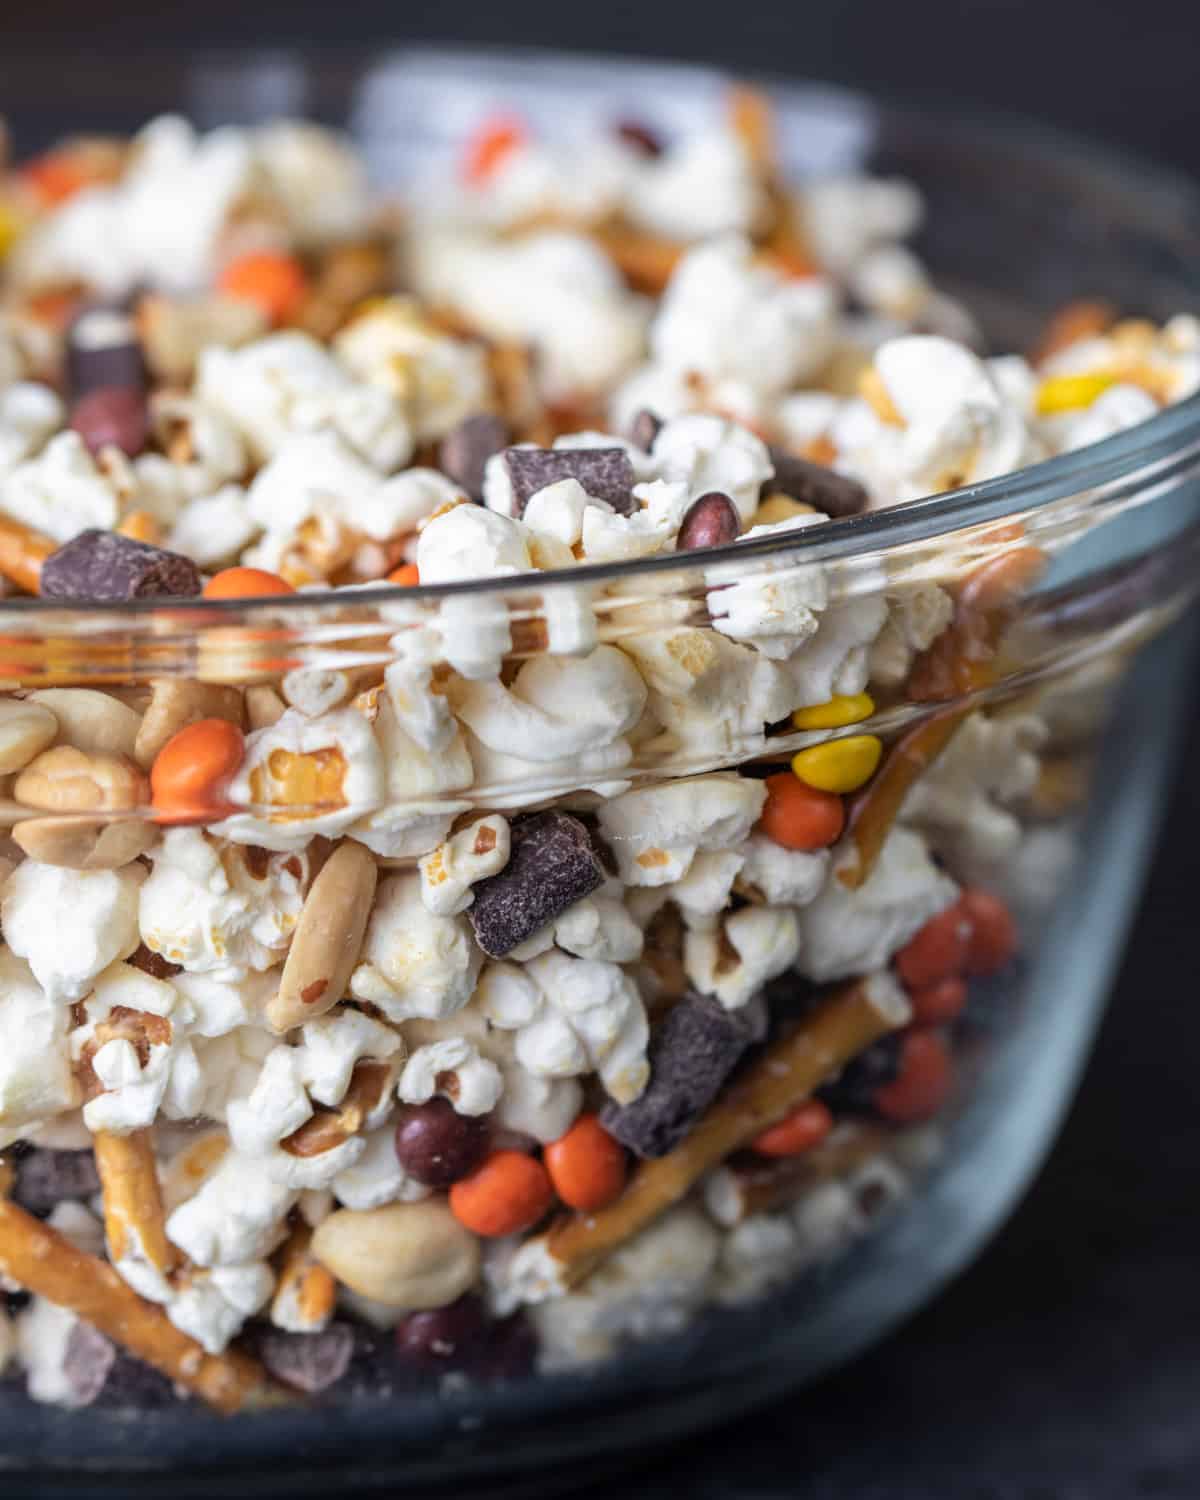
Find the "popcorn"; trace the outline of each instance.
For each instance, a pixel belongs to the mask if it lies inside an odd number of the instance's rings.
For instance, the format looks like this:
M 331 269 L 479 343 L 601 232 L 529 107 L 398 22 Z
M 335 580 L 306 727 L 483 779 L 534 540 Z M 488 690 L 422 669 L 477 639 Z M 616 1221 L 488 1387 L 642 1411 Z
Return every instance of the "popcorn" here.
M 599 825 L 617 860 L 623 883 L 635 886 L 658 886 L 682 879 L 699 851 L 726 848 L 743 842 L 758 817 L 766 795 L 762 783 L 732 775 L 722 774 L 684 779 L 625 793 L 603 805 L 598 812 Z
M 887 619 L 887 602 L 878 592 L 864 594 L 827 608 L 819 618 L 816 631 L 784 665 L 783 669 L 791 684 L 791 709 L 827 702 L 834 695 L 853 695 L 866 689 L 869 672 L 869 649 Z
M 445 583 L 480 577 L 505 577 L 529 570 L 531 566 L 524 530 L 520 523 L 474 505 L 460 505 L 431 520 L 422 530 L 417 545 L 417 565 L 423 583 Z M 446 660 L 466 679 L 497 677 L 504 656 L 513 648 L 506 606 L 501 598 L 462 596 L 442 600 L 437 624 Z
M 264 1259 L 286 1237 L 285 1219 L 297 1200 L 298 1192 L 270 1179 L 261 1160 L 230 1150 L 188 1199 L 170 1213 L 165 1224 L 168 1238 L 186 1255 L 193 1265 L 202 1267 L 233 1266 Z
M 476 1048 L 464 1038 L 456 1037 L 418 1047 L 405 1065 L 399 1084 L 399 1097 L 407 1104 L 422 1104 L 436 1095 L 449 1099 L 458 1113 L 469 1116 L 487 1115 L 494 1109 L 503 1090 L 502 1074 L 494 1062 L 481 1056 Z
M 500 871 L 508 861 L 510 844 L 508 822 L 501 816 L 493 814 L 468 825 L 419 861 L 422 901 L 430 912 L 438 916 L 455 916 L 466 910 L 474 900 L 473 884 Z
M 959 888 L 932 863 L 922 838 L 905 828 L 895 828 L 888 836 L 870 878 L 858 889 L 847 888 L 837 877 L 838 857 L 834 852 L 833 871 L 816 898 L 797 912 L 801 944 L 796 966 L 805 977 L 822 982 L 885 967 L 892 955 L 930 918 L 954 903 Z
M 1102 440 L 1148 419 L 1159 409 L 1153 397 L 1138 386 L 1120 383 L 1109 388 L 1085 409 L 1071 414 L 1057 434 L 1057 447 L 1064 451 L 1071 451 Z
M 706 569 L 706 582 L 710 588 L 707 600 L 715 629 L 734 639 L 748 642 L 763 654 L 777 660 L 787 660 L 817 631 L 818 613 L 828 605 L 828 590 L 824 571 L 818 566 L 803 562 L 795 555 L 785 560 L 740 566 L 728 564 Z M 747 540 L 807 529 L 824 518 L 802 515 L 772 524 L 753 527 L 746 535 Z
M 669 239 L 691 241 L 732 233 L 746 234 L 760 228 L 770 208 L 763 182 L 741 139 L 730 129 L 719 129 L 689 134 L 658 157 L 646 162 L 630 179 L 625 207 L 632 222 Z
M 184 508 L 167 536 L 166 545 L 169 550 L 182 553 L 203 568 L 214 568 L 238 556 L 258 534 L 259 526 L 251 515 L 245 492 L 238 485 L 224 485 L 213 494 L 196 498 Z
M 800 948 L 800 932 L 796 913 L 788 907 L 748 906 L 728 916 L 718 930 L 689 930 L 684 939 L 684 967 L 689 979 L 699 993 L 715 995 L 728 1010 L 737 1009 L 747 1004 L 769 980 L 792 968 Z
M 887 618 L 880 632 L 870 646 L 868 675 L 871 682 L 896 687 L 903 683 L 917 654 L 927 649 L 950 623 L 954 613 L 954 601 L 945 590 L 934 584 L 909 585 L 887 596 Z
M 764 835 L 754 835 L 741 846 L 737 856 L 741 861 L 737 887 L 740 892 L 775 906 L 804 906 L 814 899 L 828 878 L 830 855 L 826 849 L 809 852 L 790 850 Z
M 252 133 L 256 165 L 269 199 L 284 212 L 289 238 L 304 249 L 364 234 L 371 220 L 367 176 L 363 163 L 349 139 L 321 127 L 299 121 L 287 120 L 267 124 Z
M 466 1004 L 474 987 L 483 956 L 471 940 L 469 927 L 461 916 L 437 916 L 427 910 L 422 900 L 420 878 L 415 874 L 393 875 L 380 883 L 360 962 L 353 973 L 349 989 L 356 998 L 377 1005 L 391 1022 L 401 1022 L 413 1017 L 435 1019 L 449 1016 Z
M 808 184 L 801 195 L 804 229 L 821 263 L 830 270 L 844 274 L 852 270 L 871 249 L 910 236 L 920 224 L 924 208 L 918 191 L 912 185 L 899 179 L 875 179 L 864 177 L 835 177 Z
M 642 931 L 627 911 L 620 897 L 600 891 L 573 904 L 555 921 L 553 931 L 554 942 L 560 948 L 578 957 L 618 964 L 634 962 L 642 955 L 644 941 Z
M 60 1004 L 82 998 L 91 989 L 93 980 L 114 960 L 126 958 L 138 945 L 138 902 L 146 871 L 135 863 L 114 871 L 80 871 L 41 864 L 27 858 L 10 874 L 0 893 L 0 919 L 9 949 L 27 962 L 49 1003 Z M 63 942 L 62 914 L 70 912 L 71 942 Z
M 114 529 L 120 519 L 121 505 L 117 490 L 87 450 L 78 434 L 69 430 L 51 438 L 39 454 L 0 477 L 0 510 L 63 544 L 88 528 Z
M 64 407 L 58 396 L 46 385 L 16 380 L 8 384 L 0 377 L 0 481 L 17 466 L 35 457 L 65 420 Z M 3 346 L 0 342 L 0 366 L 3 360 Z M 0 488 L 0 500 L 4 500 L 4 491 Z
M 393 1128 L 385 1127 L 367 1134 L 365 1149 L 355 1162 L 338 1173 L 332 1180 L 332 1192 L 343 1206 L 359 1211 L 368 1211 L 388 1203 L 419 1201 L 430 1195 L 432 1190 L 408 1176 L 400 1165 L 395 1149 Z
M 0 1032 L 5 1040 L 0 1052 L 0 1144 L 7 1144 L 31 1126 L 75 1107 L 80 1101 L 80 1091 L 72 1070 L 67 1040 L 68 1012 L 66 1006 L 54 1004 L 41 988 L 27 964 L 7 948 L 0 948 Z
M 247 1319 L 263 1309 L 274 1291 L 275 1276 L 265 1263 L 219 1267 L 207 1273 L 191 1272 L 181 1289 L 173 1295 L 166 1309 L 167 1315 L 176 1327 L 193 1338 L 210 1354 L 220 1354 L 241 1329 Z
M 747 429 L 712 415 L 688 414 L 666 422 L 654 441 L 653 457 L 662 480 L 687 484 L 688 503 L 711 490 L 726 494 L 736 506 L 744 524 L 751 520 L 758 506 L 761 488 L 775 472 L 765 444 Z
M 298 1075 L 298 1059 L 294 1048 L 279 1044 L 268 1055 L 253 1088 L 246 1097 L 231 1099 L 227 1107 L 226 1118 L 234 1149 L 248 1156 L 259 1156 L 272 1145 L 294 1132 L 312 1116 L 313 1107 Z

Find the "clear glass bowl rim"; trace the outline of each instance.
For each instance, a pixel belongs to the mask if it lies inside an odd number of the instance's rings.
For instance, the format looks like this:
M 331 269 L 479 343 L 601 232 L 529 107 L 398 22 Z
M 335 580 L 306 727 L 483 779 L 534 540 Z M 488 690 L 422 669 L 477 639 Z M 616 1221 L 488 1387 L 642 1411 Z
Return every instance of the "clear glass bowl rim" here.
M 1114 486 L 1147 470 L 1200 459 L 1200 391 L 1139 424 L 1093 444 L 991 479 L 848 519 L 827 521 L 802 530 L 703 550 L 704 567 L 788 557 L 820 562 L 880 556 L 909 544 L 937 541 L 967 527 L 1040 512 L 1061 500 Z M 1004 151 L 1062 169 L 1074 167 L 1147 204 L 1146 228 L 1153 233 L 1164 202 L 1195 230 L 1200 250 L 1200 192 L 1185 176 L 1141 156 L 1015 116 L 958 112 L 908 101 L 890 93 L 767 74 L 739 74 L 785 101 L 809 91 L 833 93 L 866 106 L 890 128 L 952 129 L 958 141 Z M 268 606 L 272 615 L 295 609 L 307 613 L 417 601 L 427 604 L 463 594 L 507 593 L 558 584 L 600 585 L 696 567 L 699 555 L 670 553 L 654 557 L 434 585 L 357 587 L 351 590 L 231 599 L 145 600 L 101 602 L 16 597 L 0 602 L 0 613 L 8 617 L 43 612 L 68 613 L 76 619 L 195 611 L 195 625 L 238 617 L 258 605 Z M 519 61 L 561 61 L 576 56 L 552 49 L 449 45 L 403 47 L 382 56 L 354 47 L 316 54 L 303 48 L 260 53 L 210 50 L 188 58 L 186 75 L 204 67 L 248 72 L 260 62 L 294 61 L 322 75 L 364 73 L 369 67 L 398 58 L 416 62 L 423 54 L 460 55 L 476 61 L 490 53 Z M 647 60 L 588 53 L 587 62 L 634 66 Z M 139 72 L 152 62 L 152 52 L 136 57 Z M 180 70 L 176 56 L 169 71 Z

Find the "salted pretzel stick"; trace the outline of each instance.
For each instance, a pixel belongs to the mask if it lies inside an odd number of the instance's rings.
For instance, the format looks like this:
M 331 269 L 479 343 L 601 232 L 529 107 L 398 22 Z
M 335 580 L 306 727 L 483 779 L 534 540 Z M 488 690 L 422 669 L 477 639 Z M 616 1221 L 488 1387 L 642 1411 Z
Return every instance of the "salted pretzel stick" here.
M 661 1157 L 639 1164 L 621 1197 L 604 1210 L 561 1218 L 534 1242 L 543 1254 L 533 1253 L 558 1291 L 579 1285 L 620 1246 L 682 1199 L 706 1173 L 809 1097 L 813 1091 L 879 1037 L 905 1023 L 911 1012 L 896 982 L 883 972 L 862 977 L 836 990 L 791 1033 L 773 1043 L 715 1103 L 678 1147 Z M 520 1252 L 523 1258 L 531 1254 L 528 1245 Z
M 711 1213 L 723 1226 L 730 1227 L 757 1213 L 767 1212 L 795 1201 L 809 1187 L 844 1175 L 885 1148 L 890 1133 L 877 1126 L 853 1121 L 840 1124 L 824 1142 L 799 1156 L 782 1159 L 743 1159 L 718 1168 L 705 1183 L 705 1201 Z
M 316 1332 L 326 1327 L 336 1307 L 337 1283 L 328 1270 L 313 1259 L 309 1251 L 312 1235 L 310 1226 L 302 1222 L 296 1225 L 279 1253 L 276 1290 L 271 1305 L 271 1321 L 276 1326 L 292 1332 Z
M 57 549 L 57 544 L 45 535 L 9 516 L 0 516 L 0 573 L 28 594 L 37 594 L 39 590 L 41 567 L 46 558 Z
M 174 1267 L 179 1257 L 166 1236 L 164 1211 L 151 1132 L 148 1128 L 123 1135 L 102 1131 L 93 1136 L 93 1147 L 102 1189 L 106 1235 L 110 1255 L 114 1263 L 128 1258 L 145 1261 L 165 1277 Z
M 764 174 L 773 175 L 776 165 L 774 110 L 769 96 L 762 91 L 740 84 L 729 91 L 727 106 L 729 125 L 735 135 L 739 137 L 754 167 Z
M 680 243 L 619 223 L 598 226 L 591 231 L 592 236 L 613 261 L 633 290 L 653 295 L 662 294 L 687 248 Z
M 9 1201 L 0 1199 L 0 1271 L 28 1290 L 69 1311 L 225 1414 L 279 1404 L 289 1399 L 254 1359 L 236 1350 L 213 1356 L 172 1324 L 162 1308 L 139 1297 L 107 1262 L 77 1249 L 70 1241 Z

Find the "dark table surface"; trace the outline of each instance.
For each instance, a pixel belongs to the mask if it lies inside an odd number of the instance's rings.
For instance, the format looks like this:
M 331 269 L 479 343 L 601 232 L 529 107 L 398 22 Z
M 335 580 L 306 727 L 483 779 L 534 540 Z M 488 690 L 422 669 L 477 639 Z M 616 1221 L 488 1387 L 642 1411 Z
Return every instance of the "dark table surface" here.
M 872 1353 L 823 1384 L 604 1489 L 649 1500 L 670 1494 L 725 1500 L 1126 1500 L 1126 1496 L 1195 1500 L 1200 1494 L 1200 1215 L 1195 1206 L 1195 1163 L 1200 1157 L 1200 1013 L 1192 970 L 1200 838 L 1200 791 L 1188 768 L 1200 762 L 1199 720 L 1187 746 L 1157 857 L 1092 1065 L 1057 1147 L 1019 1210 L 981 1259 L 932 1305 Z M 460 0 L 456 8 L 381 0 L 210 1 L 198 8 L 129 0 L 118 9 L 82 0 L 41 0 L 0 22 L 3 48 L 107 48 L 419 39 L 532 42 L 719 59 L 726 65 L 846 79 L 920 97 L 1023 112 L 1129 144 L 1194 172 L 1200 169 L 1200 133 L 1195 132 L 1195 10 L 1169 0 L 1060 0 L 1052 7 L 1011 0 L 813 1 L 802 7 L 744 0 L 735 9 L 666 3 L 590 7 Z

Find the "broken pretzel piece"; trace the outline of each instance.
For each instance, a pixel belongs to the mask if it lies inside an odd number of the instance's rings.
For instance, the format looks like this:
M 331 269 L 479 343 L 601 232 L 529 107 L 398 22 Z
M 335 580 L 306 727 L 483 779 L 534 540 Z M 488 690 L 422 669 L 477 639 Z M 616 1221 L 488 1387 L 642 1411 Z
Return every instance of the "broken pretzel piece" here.
M 278 1255 L 276 1289 L 271 1303 L 270 1318 L 275 1327 L 294 1333 L 312 1333 L 322 1331 L 333 1316 L 337 1299 L 337 1283 L 332 1274 L 315 1260 L 310 1252 L 312 1230 L 308 1224 L 301 1222 L 296 1224 Z
M 40 586 L 42 564 L 57 548 L 57 542 L 10 516 L 0 516 L 0 574 L 28 594 L 38 594 Z
M 838 1125 L 823 1143 L 793 1158 L 757 1159 L 747 1156 L 718 1168 L 705 1183 L 705 1203 L 711 1215 L 724 1227 L 731 1227 L 754 1215 L 779 1209 L 792 1203 L 809 1188 L 843 1176 L 884 1149 L 889 1138 L 889 1131 L 867 1122 L 850 1120 Z
M 143 1129 L 122 1135 L 100 1130 L 93 1137 L 93 1147 L 102 1189 L 105 1227 L 110 1257 L 114 1263 L 130 1260 L 147 1263 L 162 1276 L 168 1275 L 180 1258 L 166 1236 L 165 1217 L 151 1130 Z

